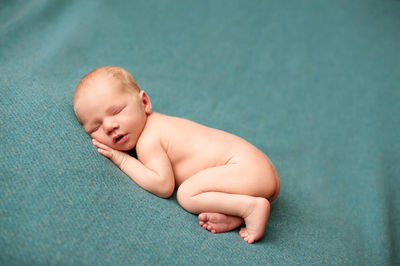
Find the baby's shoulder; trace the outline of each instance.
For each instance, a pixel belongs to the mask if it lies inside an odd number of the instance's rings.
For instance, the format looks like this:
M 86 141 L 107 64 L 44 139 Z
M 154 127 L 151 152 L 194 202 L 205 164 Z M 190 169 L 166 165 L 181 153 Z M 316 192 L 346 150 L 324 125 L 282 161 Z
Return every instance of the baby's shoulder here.
M 167 120 L 167 116 L 163 115 L 159 113 L 151 113 L 148 117 L 144 128 L 137 143 L 136 148 L 137 150 L 150 149 L 156 144 L 160 142 L 164 135 L 166 131 L 166 127 L 168 126 Z
M 171 119 L 172 117 L 159 113 L 153 112 L 148 116 L 145 129 L 148 130 L 147 134 L 154 134 L 156 135 L 163 134 L 167 128 L 171 126 Z
M 187 127 L 188 125 L 193 123 L 192 121 L 178 117 L 171 116 L 155 112 L 150 114 L 147 119 L 146 128 L 153 133 L 162 135 L 166 135 L 170 133 L 176 133 L 172 131 L 179 129 L 183 127 Z

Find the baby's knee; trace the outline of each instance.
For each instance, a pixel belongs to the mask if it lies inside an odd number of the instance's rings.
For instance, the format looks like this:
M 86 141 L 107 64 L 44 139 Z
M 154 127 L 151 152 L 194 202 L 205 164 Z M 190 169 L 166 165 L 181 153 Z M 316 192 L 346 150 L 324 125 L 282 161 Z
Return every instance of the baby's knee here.
M 193 213 L 196 213 L 196 211 L 194 207 L 194 202 L 193 198 L 196 194 L 190 186 L 184 183 L 177 189 L 177 200 L 181 207 L 182 207 L 186 210 Z

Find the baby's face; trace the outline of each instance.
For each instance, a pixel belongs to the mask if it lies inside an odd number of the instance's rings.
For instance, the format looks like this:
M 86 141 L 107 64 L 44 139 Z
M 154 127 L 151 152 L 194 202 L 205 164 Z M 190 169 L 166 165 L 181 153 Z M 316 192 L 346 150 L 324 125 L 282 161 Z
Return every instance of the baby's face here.
M 138 92 L 127 91 L 122 88 L 123 84 L 117 79 L 108 77 L 99 77 L 90 82 L 89 86 L 84 88 L 75 102 L 75 108 L 77 116 L 79 117 L 85 130 L 91 137 L 112 148 L 117 150 L 126 151 L 134 148 L 145 125 L 147 116 L 151 111 L 151 103 L 144 91 Z

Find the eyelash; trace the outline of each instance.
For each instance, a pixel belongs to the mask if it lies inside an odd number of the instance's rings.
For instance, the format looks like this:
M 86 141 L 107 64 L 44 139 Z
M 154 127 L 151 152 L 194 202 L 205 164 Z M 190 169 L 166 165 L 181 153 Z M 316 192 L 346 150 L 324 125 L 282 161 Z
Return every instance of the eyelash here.
M 100 126 L 101 125 L 97 126 L 90 131 L 89 134 L 91 134 L 97 131 L 100 127 Z
M 122 107 L 117 109 L 111 114 L 114 115 L 115 115 L 121 112 L 122 111 L 124 107 Z
M 124 111 L 125 106 L 119 106 L 121 107 L 117 107 L 112 113 L 111 111 L 111 115 L 115 115 L 119 114 L 123 109 Z

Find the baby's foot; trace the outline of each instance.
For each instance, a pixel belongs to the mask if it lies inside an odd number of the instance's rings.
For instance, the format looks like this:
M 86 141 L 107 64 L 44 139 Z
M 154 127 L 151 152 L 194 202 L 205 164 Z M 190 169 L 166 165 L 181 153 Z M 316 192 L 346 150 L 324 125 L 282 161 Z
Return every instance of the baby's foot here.
M 230 231 L 236 228 L 242 224 L 243 223 L 243 219 L 241 217 L 231 216 L 219 213 L 202 213 L 198 215 L 199 221 L 199 223 L 203 228 L 208 230 L 213 233 L 220 233 Z
M 269 201 L 264 198 L 256 198 L 255 204 L 253 209 L 247 217 L 244 217 L 244 222 L 245 220 L 246 227 L 241 228 L 239 233 L 242 238 L 247 242 L 251 244 L 255 241 L 261 238 L 264 233 L 266 224 L 269 216 L 270 210 L 270 205 Z

